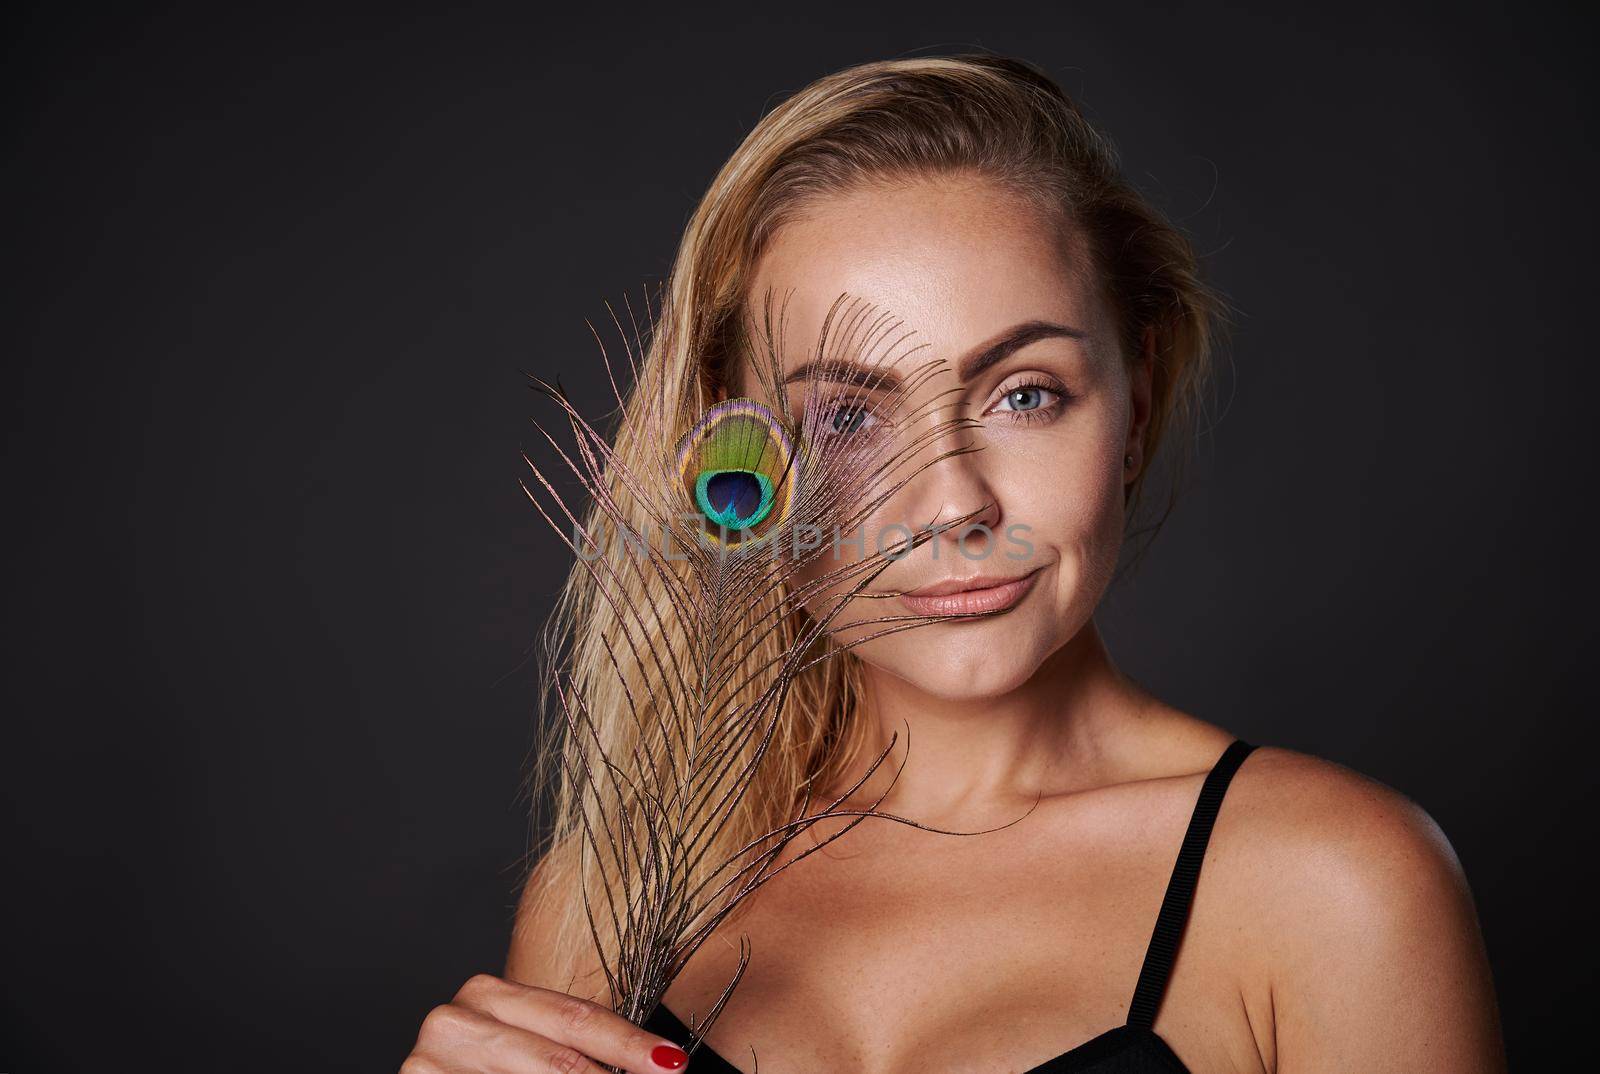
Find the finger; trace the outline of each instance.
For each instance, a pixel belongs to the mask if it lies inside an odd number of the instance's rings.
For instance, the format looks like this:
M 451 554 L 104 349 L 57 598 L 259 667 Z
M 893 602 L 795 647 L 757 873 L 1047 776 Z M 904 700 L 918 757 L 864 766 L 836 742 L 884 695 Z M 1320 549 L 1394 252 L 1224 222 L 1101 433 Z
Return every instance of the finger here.
M 600 1004 L 549 989 L 522 985 L 485 974 L 466 982 L 456 1000 L 508 1023 L 576 1049 L 602 1063 L 618 1067 L 632 1074 L 677 1074 L 687 1069 L 688 1055 L 679 1045 L 639 1027 Z
M 419 1045 L 401 1068 L 401 1074 L 605 1074 L 604 1069 L 579 1049 L 504 1022 L 490 1014 L 457 1002 L 436 1008 L 425 1019 Z

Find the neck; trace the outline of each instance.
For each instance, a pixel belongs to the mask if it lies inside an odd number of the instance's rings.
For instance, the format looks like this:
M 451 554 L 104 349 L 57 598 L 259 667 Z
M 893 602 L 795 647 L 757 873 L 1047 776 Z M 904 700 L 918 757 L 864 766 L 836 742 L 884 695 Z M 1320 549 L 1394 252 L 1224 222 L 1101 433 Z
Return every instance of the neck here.
M 886 760 L 851 799 L 852 806 L 869 802 L 889 789 L 879 808 L 939 826 L 939 818 L 970 818 L 1031 803 L 1037 795 L 1066 793 L 1095 784 L 1094 773 L 1109 730 L 1137 709 L 1143 692 L 1117 670 L 1092 619 L 1025 683 L 1005 695 L 978 699 L 954 699 L 930 695 L 909 681 L 866 666 L 868 739 L 844 786 L 854 783 L 878 755 L 895 743 Z

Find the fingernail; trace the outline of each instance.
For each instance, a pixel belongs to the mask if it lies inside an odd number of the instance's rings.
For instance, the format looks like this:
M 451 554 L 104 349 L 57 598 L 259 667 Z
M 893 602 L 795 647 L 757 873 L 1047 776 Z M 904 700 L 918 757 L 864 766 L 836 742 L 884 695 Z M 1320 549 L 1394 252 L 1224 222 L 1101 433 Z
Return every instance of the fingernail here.
M 650 1055 L 652 1062 L 666 1070 L 679 1070 L 685 1067 L 689 1058 L 686 1052 L 674 1045 L 664 1043 L 654 1047 Z

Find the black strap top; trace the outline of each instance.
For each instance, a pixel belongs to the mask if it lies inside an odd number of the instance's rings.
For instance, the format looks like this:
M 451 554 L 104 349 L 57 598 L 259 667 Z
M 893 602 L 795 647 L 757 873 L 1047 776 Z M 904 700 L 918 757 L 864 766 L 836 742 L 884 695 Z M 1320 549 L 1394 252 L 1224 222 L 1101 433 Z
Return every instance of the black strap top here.
M 1230 780 L 1254 746 L 1238 739 L 1229 746 L 1210 771 L 1203 783 L 1165 893 L 1130 1005 L 1127 1022 L 1023 1073 L 1031 1074 L 1190 1074 L 1186 1067 L 1153 1027 L 1186 923 L 1208 841 Z M 690 1029 L 661 1002 L 644 1022 L 644 1029 L 687 1045 L 692 1036 Z M 690 1049 L 693 1074 L 742 1074 L 739 1070 L 709 1047 L 696 1041 Z

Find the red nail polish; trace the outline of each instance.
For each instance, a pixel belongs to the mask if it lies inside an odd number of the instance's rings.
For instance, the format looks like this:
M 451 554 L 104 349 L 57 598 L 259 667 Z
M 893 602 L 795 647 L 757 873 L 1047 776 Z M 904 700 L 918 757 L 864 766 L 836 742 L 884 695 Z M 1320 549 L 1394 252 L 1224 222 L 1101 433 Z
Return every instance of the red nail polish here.
M 653 1048 L 650 1056 L 653 1063 L 667 1070 L 678 1070 L 684 1068 L 688 1061 L 687 1053 L 681 1049 L 671 1044 L 661 1044 Z

